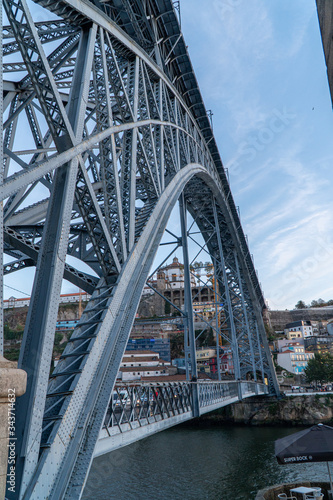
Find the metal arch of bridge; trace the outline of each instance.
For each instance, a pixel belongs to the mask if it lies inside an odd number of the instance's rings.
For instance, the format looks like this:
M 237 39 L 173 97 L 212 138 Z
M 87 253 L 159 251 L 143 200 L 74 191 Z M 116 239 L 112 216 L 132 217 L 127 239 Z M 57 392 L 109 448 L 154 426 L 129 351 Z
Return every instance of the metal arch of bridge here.
M 51 11 L 58 18 L 36 24 L 25 0 L 4 0 L 3 5 L 9 24 L 3 29 L 4 47 L 3 75 L 10 73 L 11 78 L 3 81 L 4 134 L 0 197 L 3 202 L 4 251 L 15 260 L 5 267 L 4 273 L 36 264 L 32 295 L 18 365 L 28 372 L 27 393 L 17 401 L 17 486 L 20 491 L 19 498 L 79 498 L 89 470 L 99 432 L 105 420 L 111 393 L 145 281 L 172 208 L 181 195 L 184 219 L 187 209 L 195 219 L 215 264 L 220 293 L 226 305 L 226 320 L 237 374 L 240 378 L 250 371 L 256 379 L 257 371 L 268 378 L 271 391 L 279 392 L 261 318 L 264 301 L 234 203 L 171 0 L 112 0 L 97 5 L 85 0 L 42 0 L 37 2 Z M 93 294 L 55 370 L 49 375 L 60 292 L 63 277 Z M 65 263 L 66 256 L 76 257 L 92 269 L 91 276 Z M 194 333 L 188 331 L 194 358 Z M 184 224 L 182 243 L 186 249 L 186 229 Z M 192 388 L 193 399 L 198 392 Z

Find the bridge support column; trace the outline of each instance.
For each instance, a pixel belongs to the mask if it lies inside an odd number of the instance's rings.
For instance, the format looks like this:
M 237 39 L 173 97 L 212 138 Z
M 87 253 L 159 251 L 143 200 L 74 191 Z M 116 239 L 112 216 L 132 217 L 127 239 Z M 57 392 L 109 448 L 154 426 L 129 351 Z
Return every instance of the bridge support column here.
M 248 319 L 247 308 L 244 298 L 244 292 L 243 288 L 242 279 L 239 266 L 237 254 L 236 250 L 234 250 L 234 255 L 238 280 L 239 287 L 241 294 L 241 303 L 243 311 L 245 321 L 245 325 L 249 342 L 251 359 L 253 373 L 254 381 L 257 381 L 256 367 L 255 360 L 253 345 L 253 337 L 252 339 L 253 332 L 251 331 Z
M 216 340 L 216 356 L 217 364 L 218 380 L 221 381 L 221 375 L 220 352 L 220 337 L 221 333 L 220 328 L 220 322 L 219 318 L 220 312 L 218 304 L 220 302 L 218 299 L 217 285 L 218 285 L 216 269 L 217 266 L 216 259 L 213 260 L 214 272 L 214 288 L 215 318 Z
M 261 346 L 259 332 L 258 325 L 256 321 L 255 324 L 257 337 L 257 341 L 258 345 L 260 362 L 260 366 L 262 377 L 262 382 L 265 383 L 265 375 L 264 370 L 263 359 L 261 350 Z
M 220 261 L 221 268 L 225 292 L 225 299 L 226 301 L 232 340 L 233 362 L 234 366 L 235 380 L 240 379 L 240 368 L 239 353 L 237 339 L 237 334 L 235 325 L 234 320 L 232 304 L 229 287 L 228 279 L 225 262 L 220 231 L 215 199 L 213 197 L 213 209 L 215 225 L 217 236 L 218 245 Z
M 193 416 L 195 417 L 199 416 L 199 408 L 198 387 L 196 383 L 197 379 L 196 347 L 195 340 L 195 335 L 193 315 L 192 294 L 189 261 L 187 235 L 186 202 L 184 198 L 184 194 L 182 193 L 179 199 L 181 230 L 184 265 L 184 294 L 185 312 L 187 319 L 185 326 L 188 330 L 188 337 L 184 334 L 184 342 L 189 342 L 189 346 L 191 365 L 191 373 L 192 387 Z M 187 350 L 187 344 L 184 349 Z
M 238 393 L 239 401 L 242 401 L 243 397 L 242 390 L 242 383 L 240 380 L 237 382 L 238 386 Z

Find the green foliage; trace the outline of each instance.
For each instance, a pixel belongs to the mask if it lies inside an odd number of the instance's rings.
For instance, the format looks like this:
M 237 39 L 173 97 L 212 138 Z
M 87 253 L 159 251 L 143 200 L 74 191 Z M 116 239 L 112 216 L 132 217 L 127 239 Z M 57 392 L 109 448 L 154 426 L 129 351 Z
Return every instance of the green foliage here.
M 333 357 L 329 354 L 326 353 L 324 354 L 315 353 L 314 358 L 309 360 L 307 366 L 304 371 L 306 378 L 307 382 L 317 382 L 324 383 L 329 382 L 333 380 Z
M 19 355 L 19 349 L 14 348 L 10 348 L 12 349 L 5 350 L 4 355 L 7 360 L 12 361 L 18 361 Z
M 56 355 L 61 355 L 64 350 L 66 346 L 67 342 L 62 342 L 64 338 L 64 336 L 62 332 L 55 332 L 54 344 L 53 351 L 53 357 L 58 356 Z M 69 338 L 72 332 L 72 331 L 68 331 L 67 334 Z M 65 339 L 66 341 L 66 336 Z
M 215 346 L 216 344 L 216 340 L 214 339 L 213 330 L 210 328 L 209 330 L 205 330 L 202 334 L 200 329 L 195 331 L 195 335 L 197 339 L 197 347 L 202 347 Z M 200 335 L 200 337 L 197 336 Z
M 181 332 L 176 334 L 172 334 L 170 337 L 170 343 L 171 357 L 172 359 L 177 358 L 183 357 L 184 355 L 184 336 L 183 332 Z
M 311 305 L 306 305 L 304 301 L 300 300 L 299 300 L 295 306 L 295 309 L 302 309 L 316 307 L 316 308 L 319 307 L 332 306 L 333 304 L 333 299 L 327 300 L 329 301 L 324 301 L 324 300 L 320 298 L 317 300 L 312 300 L 310 304 Z
M 267 338 L 270 342 L 271 341 L 277 340 L 275 339 L 279 337 L 280 336 L 276 334 L 273 328 L 272 328 L 267 324 L 265 322 L 265 329 Z
M 331 406 L 332 404 L 333 395 L 331 394 L 327 394 L 325 398 L 325 405 L 327 406 Z
M 171 306 L 169 302 L 165 301 L 165 313 L 166 315 L 170 315 L 171 310 Z
M 8 324 L 5 324 L 4 327 L 4 339 L 7 340 L 21 340 L 23 335 L 23 329 L 22 325 L 17 325 L 17 328 L 14 330 L 9 327 Z
M 63 334 L 60 332 L 56 332 L 55 335 L 54 346 L 58 347 L 63 338 Z
M 210 262 L 205 262 L 204 267 L 205 272 L 208 273 L 212 273 L 213 271 L 213 264 Z
M 306 304 L 303 302 L 305 301 L 299 300 L 295 306 L 295 309 L 303 309 L 307 308 Z
M 177 310 L 175 308 L 172 314 L 173 317 L 180 317 L 181 315 L 181 313 Z
M 276 403 L 273 403 L 269 404 L 268 409 L 270 415 L 276 415 L 276 414 L 278 410 L 278 403 L 274 402 Z
M 327 300 L 329 301 L 324 301 L 324 300 L 320 298 L 317 300 L 312 300 L 310 307 L 322 307 L 329 306 L 333 305 L 333 299 Z

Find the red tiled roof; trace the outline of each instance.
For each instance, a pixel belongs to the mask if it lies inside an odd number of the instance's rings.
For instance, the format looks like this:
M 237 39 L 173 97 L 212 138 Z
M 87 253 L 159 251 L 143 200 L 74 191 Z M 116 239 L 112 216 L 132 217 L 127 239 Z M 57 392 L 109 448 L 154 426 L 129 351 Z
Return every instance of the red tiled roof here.
M 135 366 L 131 367 L 121 367 L 120 366 L 119 371 L 124 372 L 136 372 L 155 371 L 160 371 L 165 370 L 165 367 L 161 366 L 139 366 L 133 367 Z
M 186 375 L 178 374 L 173 375 L 150 377 L 142 377 L 141 380 L 143 381 L 148 380 L 146 381 L 166 382 L 171 381 L 169 382 L 176 381 L 186 381 Z M 206 375 L 202 373 L 198 373 L 198 379 L 204 379 L 209 380 Z
M 127 356 L 133 357 L 131 356 L 135 357 L 136 354 L 140 354 L 155 355 L 159 356 L 159 353 L 153 351 L 145 350 L 136 350 L 130 351 L 132 350 L 127 350 L 126 352 L 125 350 L 124 356 L 129 357 Z
M 136 359 L 136 358 L 126 356 L 122 358 L 122 363 L 126 363 L 135 362 L 135 363 L 140 362 L 149 362 L 153 361 L 162 362 L 157 356 L 145 357 L 143 356 Z
M 177 381 L 186 381 L 186 375 L 175 374 L 177 375 L 172 375 L 148 377 L 142 377 L 141 380 L 144 381 L 152 381 L 152 380 L 157 382 L 162 381 L 160 382 Z
M 141 381 L 149 380 L 151 383 L 152 379 L 154 382 L 178 382 L 176 381 L 186 382 L 186 374 L 182 375 L 178 373 L 179 374 L 173 375 L 169 375 L 162 377 L 152 375 L 151 377 L 141 377 Z M 198 379 L 201 379 L 210 380 L 205 373 L 198 373 Z

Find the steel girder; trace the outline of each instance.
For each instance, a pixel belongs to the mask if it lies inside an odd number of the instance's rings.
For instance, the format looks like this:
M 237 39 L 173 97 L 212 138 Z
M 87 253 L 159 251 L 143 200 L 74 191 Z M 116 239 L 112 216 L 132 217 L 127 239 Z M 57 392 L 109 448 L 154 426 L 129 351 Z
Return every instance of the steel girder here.
M 52 20 L 36 24 L 25 0 L 3 0 L 9 26 L 4 27 L 4 56 L 3 73 L 12 75 L 3 84 L 4 132 L 4 154 L 0 192 L 4 207 L 4 250 L 16 259 L 4 268 L 6 273 L 36 264 L 36 273 L 19 363 L 28 373 L 27 394 L 17 401 L 17 493 L 7 498 L 79 498 L 89 470 L 99 432 L 105 420 L 113 387 L 145 281 L 172 208 L 181 195 L 184 222 L 187 208 L 196 221 L 215 265 L 225 320 L 238 378 L 249 372 L 268 376 L 272 390 L 278 390 L 261 318 L 263 299 L 235 206 L 172 4 L 170 0 L 111 0 L 98 7 L 86 0 L 44 0 L 36 2 L 53 12 Z M 93 294 L 55 370 L 49 375 L 61 284 L 64 277 Z M 91 276 L 65 263 L 67 255 L 74 256 L 92 269 Z M 184 224 L 181 244 L 186 248 Z

